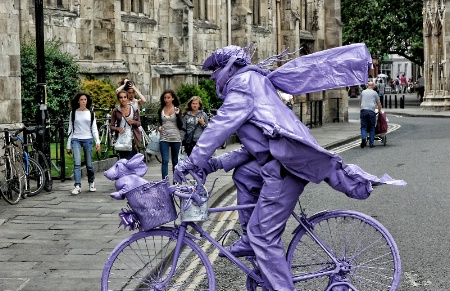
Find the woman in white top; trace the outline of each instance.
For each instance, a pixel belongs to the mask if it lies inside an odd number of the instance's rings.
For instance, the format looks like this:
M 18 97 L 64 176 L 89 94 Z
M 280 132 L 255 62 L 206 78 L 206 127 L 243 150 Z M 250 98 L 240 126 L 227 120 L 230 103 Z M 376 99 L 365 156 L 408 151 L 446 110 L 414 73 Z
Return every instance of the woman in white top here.
M 69 134 L 66 148 L 68 155 L 73 153 L 74 163 L 74 180 L 75 178 L 74 188 L 71 193 L 75 196 L 81 192 L 81 150 L 83 148 L 86 165 L 89 187 L 89 191 L 92 192 L 96 191 L 94 183 L 95 178 L 94 169 L 92 161 L 93 138 L 95 140 L 96 150 L 100 151 L 100 144 L 96 122 L 95 116 L 89 109 L 92 104 L 92 100 L 89 94 L 83 93 L 79 93 L 71 100 L 71 106 L 72 110 L 69 117 Z

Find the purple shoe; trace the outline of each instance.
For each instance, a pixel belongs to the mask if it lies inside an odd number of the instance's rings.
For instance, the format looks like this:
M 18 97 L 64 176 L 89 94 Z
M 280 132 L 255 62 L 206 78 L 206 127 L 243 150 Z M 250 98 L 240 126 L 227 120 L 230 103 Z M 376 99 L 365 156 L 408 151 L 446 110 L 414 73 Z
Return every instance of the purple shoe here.
M 252 248 L 249 243 L 248 238 L 246 235 L 242 235 L 240 239 L 235 242 L 231 245 L 225 248 L 230 252 L 235 256 L 238 257 L 251 256 L 255 256 L 255 254 Z M 221 252 L 219 252 L 219 256 L 222 257 L 227 257 Z

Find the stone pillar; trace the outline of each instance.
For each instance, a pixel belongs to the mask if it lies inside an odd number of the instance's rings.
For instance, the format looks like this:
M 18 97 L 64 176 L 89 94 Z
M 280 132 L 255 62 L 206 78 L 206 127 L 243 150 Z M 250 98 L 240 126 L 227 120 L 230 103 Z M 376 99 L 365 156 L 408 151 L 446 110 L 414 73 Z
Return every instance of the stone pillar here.
M 22 118 L 21 113 L 21 88 L 20 49 L 20 34 L 19 29 L 20 25 L 20 21 L 18 6 L 14 6 L 14 1 L 8 1 L 0 3 L 0 32 L 0 38 L 1 42 L 0 55 L 0 100 L 1 104 L 0 109 L 0 124 L 4 127 L 12 127 L 16 124 L 20 123 Z

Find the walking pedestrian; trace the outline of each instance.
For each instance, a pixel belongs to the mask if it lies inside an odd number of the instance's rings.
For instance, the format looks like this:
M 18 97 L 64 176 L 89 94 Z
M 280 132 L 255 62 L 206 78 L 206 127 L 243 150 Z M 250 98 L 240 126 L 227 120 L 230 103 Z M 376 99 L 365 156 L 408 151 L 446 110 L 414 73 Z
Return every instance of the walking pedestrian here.
M 135 109 L 129 102 L 128 96 L 126 91 L 122 90 L 117 95 L 120 104 L 115 107 L 112 112 L 111 117 L 110 130 L 116 134 L 116 139 L 120 134 L 124 134 L 128 131 L 127 126 L 131 132 L 131 141 L 132 145 L 130 151 L 117 151 L 119 158 L 129 160 L 136 154 L 139 147 L 140 143 L 142 137 L 139 128 L 141 125 L 140 119 L 139 110 Z
M 90 193 L 97 191 L 94 184 L 95 174 L 92 159 L 93 140 L 95 141 L 96 151 L 100 151 L 100 143 L 95 115 L 90 109 L 92 105 L 92 99 L 90 95 L 86 93 L 80 92 L 71 100 L 71 106 L 72 110 L 69 116 L 68 140 L 67 141 L 66 150 L 69 155 L 73 153 L 74 165 L 74 188 L 70 193 L 77 196 L 81 191 L 81 149 L 83 149 L 87 172 Z
M 158 129 L 160 133 L 160 149 L 162 160 L 161 171 L 163 180 L 168 176 L 169 150 L 170 150 L 170 155 L 172 159 L 172 172 L 178 162 L 178 156 L 181 144 L 181 138 L 180 131 L 182 128 L 182 121 L 179 107 L 180 103 L 176 94 L 173 90 L 167 89 L 160 95 L 160 108 L 158 111 L 159 128 Z
M 147 102 L 146 98 L 144 96 L 136 86 L 134 81 L 133 83 L 133 81 L 126 78 L 119 83 L 120 85 L 116 90 L 116 94 L 123 90 L 127 92 L 127 94 L 129 101 L 134 108 L 136 110 L 140 110 L 140 108 L 143 104 Z M 139 99 L 136 99 L 135 97 L 136 93 L 139 97 Z
M 366 89 L 361 93 L 360 105 L 361 109 L 360 113 L 361 133 L 361 148 L 365 148 L 367 141 L 367 132 L 369 132 L 369 144 L 370 148 L 374 147 L 375 128 L 376 120 L 376 114 L 375 109 L 378 108 L 378 112 L 381 113 L 382 105 L 381 107 L 380 99 L 378 93 L 373 90 L 375 86 L 373 82 L 369 82 Z
M 187 156 L 189 156 L 196 143 L 203 131 L 207 127 L 208 121 L 207 114 L 203 110 L 203 105 L 201 100 L 199 96 L 192 96 L 189 100 L 186 106 L 183 111 L 183 115 L 182 122 L 183 120 L 182 130 L 180 131 L 182 143 L 185 149 Z M 192 140 L 186 142 L 185 137 L 191 135 L 192 133 Z

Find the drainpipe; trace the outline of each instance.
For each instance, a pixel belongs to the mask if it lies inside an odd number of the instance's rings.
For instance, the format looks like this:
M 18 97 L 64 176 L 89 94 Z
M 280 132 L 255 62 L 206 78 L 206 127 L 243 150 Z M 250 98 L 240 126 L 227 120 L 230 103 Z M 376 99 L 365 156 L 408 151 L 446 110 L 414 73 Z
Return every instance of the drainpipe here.
M 227 0 L 227 39 L 228 45 L 231 45 L 231 0 Z
M 276 9 L 277 27 L 277 53 L 281 53 L 281 0 L 276 0 Z

